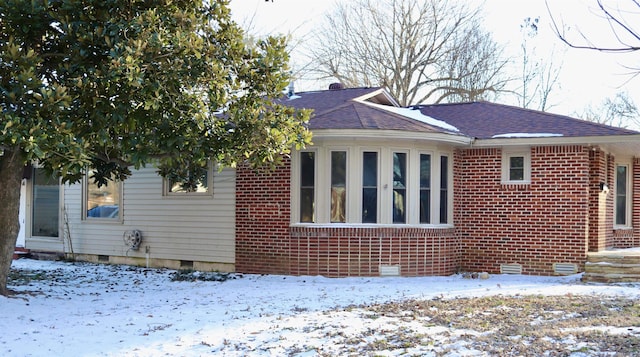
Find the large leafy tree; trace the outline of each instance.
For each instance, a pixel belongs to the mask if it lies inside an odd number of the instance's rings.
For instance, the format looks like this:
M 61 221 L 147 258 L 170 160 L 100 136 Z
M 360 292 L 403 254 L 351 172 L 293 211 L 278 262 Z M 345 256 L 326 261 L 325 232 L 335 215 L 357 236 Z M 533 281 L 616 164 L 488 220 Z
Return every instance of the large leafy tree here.
M 304 125 L 310 114 L 273 103 L 289 82 L 285 39 L 273 36 L 248 45 L 241 30 L 230 18 L 227 0 L 3 0 L 0 4 L 0 203 L 0 294 L 7 295 L 7 278 L 18 231 L 19 192 L 24 164 L 34 162 L 67 183 L 80 181 L 86 168 L 94 169 L 93 181 L 103 185 L 128 178 L 132 169 L 151 164 L 158 166 L 160 174 L 174 178 L 186 175 L 210 160 L 229 166 L 247 162 L 254 166 L 278 163 L 282 155 L 292 148 L 309 142 L 310 136 Z

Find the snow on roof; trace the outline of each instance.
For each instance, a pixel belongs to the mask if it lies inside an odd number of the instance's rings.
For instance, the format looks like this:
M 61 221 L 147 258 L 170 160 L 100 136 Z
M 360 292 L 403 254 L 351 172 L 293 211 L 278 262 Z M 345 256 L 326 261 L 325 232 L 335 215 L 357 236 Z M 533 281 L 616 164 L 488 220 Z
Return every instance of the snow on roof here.
M 459 129 L 451 125 L 444 121 L 436 119 L 426 115 L 422 114 L 419 109 L 397 107 L 377 104 L 369 102 L 362 102 L 368 105 L 394 113 L 400 115 L 434 126 L 450 131 L 455 132 L 459 132 Z
M 528 138 L 549 137 L 560 137 L 564 136 L 563 134 L 551 133 L 504 133 L 506 134 L 501 134 L 493 135 L 492 138 Z

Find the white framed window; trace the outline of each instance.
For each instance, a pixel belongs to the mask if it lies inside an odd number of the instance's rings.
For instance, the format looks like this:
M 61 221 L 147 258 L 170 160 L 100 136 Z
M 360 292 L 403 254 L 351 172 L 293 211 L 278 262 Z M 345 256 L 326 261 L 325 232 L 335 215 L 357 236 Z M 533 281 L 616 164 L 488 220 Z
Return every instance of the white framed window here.
M 408 154 L 405 152 L 393 152 L 392 157 L 392 222 L 396 224 L 402 224 L 407 222 L 407 198 L 408 200 L 407 191 L 408 177 L 407 166 L 408 162 L 407 161 Z
M 432 197 L 434 196 L 432 192 L 432 154 L 428 153 L 420 153 L 419 158 L 419 223 L 424 224 L 430 224 L 432 221 L 432 204 L 433 206 Z
M 514 184 L 531 183 L 531 157 L 530 150 L 512 150 L 504 149 L 502 156 L 502 183 L 509 184 Z
M 326 144 L 309 150 L 299 151 L 292 155 L 291 205 L 291 224 L 328 224 L 435 225 L 451 225 L 453 216 L 453 196 L 452 157 L 451 152 L 414 147 L 387 147 L 374 145 L 360 146 L 331 146 Z
M 331 199 L 330 214 L 330 222 L 335 223 L 345 223 L 346 221 L 348 204 L 347 203 L 347 151 L 331 151 L 330 164 L 330 195 Z
M 121 181 L 110 181 L 105 185 L 100 186 L 94 182 L 93 178 L 94 170 L 89 169 L 85 175 L 83 182 L 83 220 L 110 221 L 122 221 L 122 198 L 123 186 Z
M 304 151 L 299 154 L 300 159 L 299 182 L 299 212 L 300 222 L 311 223 L 316 221 L 315 211 L 316 197 L 316 152 L 312 151 Z
M 179 197 L 190 196 L 201 196 L 205 197 L 213 195 L 213 173 L 214 165 L 210 162 L 205 166 L 192 172 L 187 173 L 187 179 L 183 180 L 175 180 L 170 177 L 163 178 L 163 196 L 175 196 Z
M 439 167 L 440 171 L 440 175 L 439 186 L 440 190 L 439 201 L 439 224 L 445 224 L 449 223 L 450 209 L 452 193 L 451 187 L 450 168 L 450 163 L 449 156 L 445 155 L 440 155 L 440 163 Z
M 629 164 L 616 164 L 615 181 L 615 198 L 614 221 L 614 225 L 620 227 L 629 227 L 631 224 L 631 205 L 632 201 L 631 192 L 632 192 L 631 185 L 631 172 Z
M 379 153 L 376 151 L 363 151 L 362 154 L 362 213 L 361 223 L 378 223 L 379 189 Z

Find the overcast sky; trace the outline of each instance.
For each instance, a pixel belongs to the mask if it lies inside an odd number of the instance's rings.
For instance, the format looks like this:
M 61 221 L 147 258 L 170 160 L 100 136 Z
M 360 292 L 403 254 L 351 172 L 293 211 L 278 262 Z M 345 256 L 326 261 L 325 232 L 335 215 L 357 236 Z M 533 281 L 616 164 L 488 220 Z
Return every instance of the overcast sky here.
M 555 106 L 548 111 L 569 115 L 582 111 L 587 104 L 598 104 L 606 97 L 612 97 L 618 92 L 627 90 L 636 105 L 640 106 L 640 76 L 631 80 L 623 64 L 640 66 L 640 53 L 620 54 L 601 53 L 596 51 L 570 49 L 561 43 L 551 28 L 550 17 L 544 0 L 473 0 L 483 5 L 487 28 L 493 32 L 496 40 L 506 44 L 510 50 L 517 54 L 521 41 L 520 25 L 526 17 L 540 17 L 540 31 L 538 36 L 543 43 L 550 46 L 555 44 L 558 53 L 565 51 L 564 58 L 553 60 L 563 63 L 561 77 L 561 89 L 555 92 L 551 101 Z M 251 22 L 255 33 L 291 33 L 303 39 L 335 4 L 337 0 L 231 0 L 232 15 L 239 24 Z M 610 31 L 599 21 L 594 0 L 550 0 L 549 6 L 556 20 L 565 24 L 574 33 L 578 29 L 587 33 L 592 40 L 612 44 Z M 319 84 L 305 84 L 316 88 L 302 88 L 302 90 L 313 90 L 322 89 Z M 640 24 L 640 12 L 635 16 Z M 291 53 L 295 63 L 296 54 Z

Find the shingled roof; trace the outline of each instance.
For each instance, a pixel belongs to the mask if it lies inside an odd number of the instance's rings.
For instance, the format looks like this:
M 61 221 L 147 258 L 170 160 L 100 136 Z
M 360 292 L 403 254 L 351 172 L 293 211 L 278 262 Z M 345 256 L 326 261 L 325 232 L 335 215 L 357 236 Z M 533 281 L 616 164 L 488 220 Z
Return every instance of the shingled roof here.
M 561 115 L 487 102 L 478 102 L 424 105 L 401 108 L 387 92 L 380 88 L 357 88 L 338 89 L 297 93 L 281 99 L 279 103 L 299 108 L 313 109 L 309 125 L 310 130 L 335 129 L 394 130 L 419 133 L 433 133 L 468 137 L 472 139 L 535 138 L 560 137 L 564 138 L 638 136 L 639 132 L 605 125 Z M 628 139 L 637 142 L 637 137 Z
M 399 108 L 392 98 L 379 88 L 352 88 L 348 89 L 337 89 L 333 90 L 297 93 L 280 101 L 283 104 L 300 109 L 314 109 L 309 124 L 310 130 L 327 129 L 362 129 L 397 130 L 430 133 L 437 133 L 448 132 L 441 128 L 400 113 L 398 111 L 408 109 Z
M 456 127 L 464 134 L 474 138 L 481 139 L 516 137 L 543 137 L 547 136 L 580 137 L 630 135 L 638 135 L 636 131 L 609 126 L 565 116 L 505 105 L 486 102 L 472 102 L 470 103 L 427 105 L 420 106 L 420 111 L 426 115 L 446 122 Z

